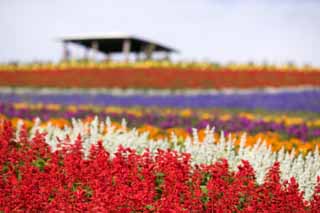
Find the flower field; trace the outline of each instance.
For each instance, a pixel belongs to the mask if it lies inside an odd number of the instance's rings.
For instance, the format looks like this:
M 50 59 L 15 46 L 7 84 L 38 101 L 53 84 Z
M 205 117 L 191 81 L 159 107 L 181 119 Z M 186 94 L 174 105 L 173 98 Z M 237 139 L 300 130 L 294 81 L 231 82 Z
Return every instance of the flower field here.
M 0 212 L 199 212 L 320 212 L 320 71 L 312 68 L 236 67 L 217 67 L 206 64 L 171 64 L 146 62 L 142 64 L 71 64 L 20 66 L 0 66 Z

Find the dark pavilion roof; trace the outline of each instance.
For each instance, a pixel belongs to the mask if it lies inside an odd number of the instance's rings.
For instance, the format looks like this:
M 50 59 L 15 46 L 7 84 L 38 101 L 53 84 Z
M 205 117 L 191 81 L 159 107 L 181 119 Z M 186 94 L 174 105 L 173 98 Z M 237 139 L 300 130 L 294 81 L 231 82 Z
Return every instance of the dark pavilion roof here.
M 64 36 L 57 39 L 65 43 L 72 43 L 80 45 L 91 49 L 93 43 L 96 43 L 100 52 L 107 53 L 121 53 L 123 50 L 123 45 L 124 41 L 129 40 L 130 42 L 130 52 L 138 53 L 139 52 L 143 52 L 145 48 L 149 46 L 153 46 L 153 52 L 178 52 L 177 50 L 159 43 L 139 37 L 122 33 L 106 33 L 108 34 L 90 35 L 86 35 Z

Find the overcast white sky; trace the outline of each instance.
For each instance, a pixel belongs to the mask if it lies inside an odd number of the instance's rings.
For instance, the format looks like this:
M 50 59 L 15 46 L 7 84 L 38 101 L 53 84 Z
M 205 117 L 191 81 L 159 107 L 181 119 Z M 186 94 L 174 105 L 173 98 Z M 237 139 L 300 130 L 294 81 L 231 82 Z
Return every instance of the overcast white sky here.
M 243 0 L 122 0 L 25 0 L 0 0 L 0 61 L 5 62 L 15 60 L 23 61 L 42 60 L 57 60 L 61 57 L 62 47 L 54 38 L 66 34 L 100 33 L 107 32 L 124 32 L 130 34 L 139 35 L 174 47 L 180 50 L 180 54 L 175 57 L 176 59 L 199 60 L 208 60 L 224 63 L 232 61 L 239 62 L 253 61 L 259 63 L 266 61 L 270 63 L 284 63 L 292 61 L 300 65 L 306 63 L 320 67 L 320 0 L 259 0 L 253 1 Z

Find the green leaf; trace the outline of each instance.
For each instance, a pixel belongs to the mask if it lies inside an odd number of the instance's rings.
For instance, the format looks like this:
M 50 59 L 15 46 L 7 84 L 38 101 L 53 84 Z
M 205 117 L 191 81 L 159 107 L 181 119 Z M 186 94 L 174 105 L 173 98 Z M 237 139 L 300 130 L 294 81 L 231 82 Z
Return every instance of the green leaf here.
M 145 208 L 149 210 L 153 210 L 154 208 L 154 206 L 150 205 L 146 205 Z
M 42 158 L 39 158 L 35 160 L 32 162 L 32 165 L 38 168 L 39 168 L 40 171 L 44 171 L 44 167 L 46 166 L 46 160 Z
M 201 185 L 200 188 L 203 193 L 207 194 L 208 193 L 208 189 L 207 189 L 206 185 Z

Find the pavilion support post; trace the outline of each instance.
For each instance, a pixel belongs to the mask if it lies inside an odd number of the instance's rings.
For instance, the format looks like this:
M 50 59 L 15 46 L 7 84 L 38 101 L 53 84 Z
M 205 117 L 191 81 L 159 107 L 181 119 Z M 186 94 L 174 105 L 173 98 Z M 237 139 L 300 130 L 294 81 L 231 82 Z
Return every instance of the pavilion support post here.
M 111 53 L 106 53 L 105 56 L 105 61 L 109 62 L 110 60 L 111 62 Z
M 66 42 L 65 42 L 63 44 L 63 60 L 68 61 L 70 60 L 71 55 L 70 51 L 68 47 L 68 43 Z
M 125 59 L 126 62 L 130 61 L 129 60 L 129 56 L 131 47 L 131 43 L 129 39 L 125 39 L 127 40 L 124 40 L 123 45 L 123 52 Z
M 140 56 L 140 52 L 136 52 L 136 60 L 138 63 L 141 59 Z
M 89 57 L 89 49 L 87 48 L 85 48 L 84 53 L 83 59 L 84 61 L 88 61 Z
M 91 50 L 93 50 L 93 55 L 95 55 L 97 51 L 98 53 L 99 49 L 99 43 L 97 41 L 93 41 L 91 44 Z
M 154 44 L 151 44 L 147 45 L 147 46 L 144 51 L 145 52 L 146 60 L 152 60 L 153 50 L 154 52 L 155 46 Z
M 171 53 L 167 52 L 165 54 L 164 60 L 166 61 L 170 61 L 170 54 Z

